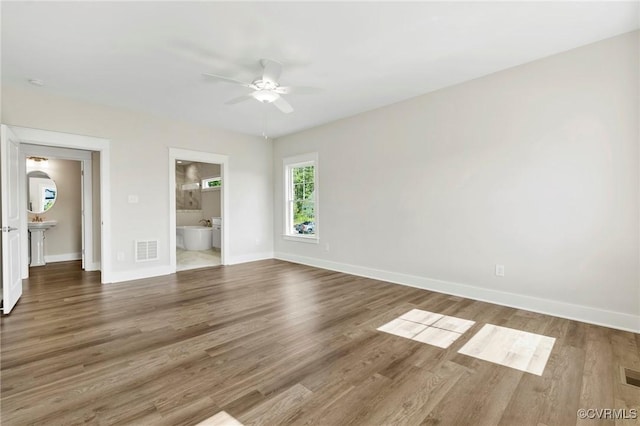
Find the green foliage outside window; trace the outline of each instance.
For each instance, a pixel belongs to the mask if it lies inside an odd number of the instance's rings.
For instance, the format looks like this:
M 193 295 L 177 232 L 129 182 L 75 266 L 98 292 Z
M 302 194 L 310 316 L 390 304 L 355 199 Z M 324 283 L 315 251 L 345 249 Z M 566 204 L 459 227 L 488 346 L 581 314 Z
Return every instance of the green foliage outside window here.
M 307 222 L 315 222 L 315 205 L 314 184 L 315 166 L 292 167 L 293 199 L 293 222 L 294 226 Z M 306 233 L 315 233 L 313 229 Z

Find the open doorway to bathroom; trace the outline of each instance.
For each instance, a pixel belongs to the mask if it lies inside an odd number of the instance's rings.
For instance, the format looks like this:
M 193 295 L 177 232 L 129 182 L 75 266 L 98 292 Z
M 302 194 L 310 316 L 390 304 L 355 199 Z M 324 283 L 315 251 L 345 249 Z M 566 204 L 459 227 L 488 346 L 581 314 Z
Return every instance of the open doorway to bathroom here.
M 213 266 L 217 260 L 217 265 L 226 265 L 230 256 L 229 249 L 229 187 L 229 157 L 225 155 L 179 148 L 169 148 L 168 168 L 169 176 L 168 194 L 169 198 L 169 244 L 170 264 L 173 271 Z M 200 226 L 212 229 L 208 231 L 203 231 L 201 235 L 190 235 L 193 239 L 202 241 L 202 248 L 206 243 L 207 237 L 210 236 L 210 249 L 219 259 L 208 259 L 207 263 L 185 265 L 184 260 L 178 269 L 178 232 L 180 232 L 178 223 L 187 224 L 182 226 Z M 178 185 L 179 176 L 181 165 L 196 164 L 208 164 L 201 169 L 198 165 L 198 173 L 191 169 L 184 168 L 185 180 Z M 194 209 L 196 193 L 200 196 L 200 212 Z M 189 207 L 188 209 L 178 208 L 177 200 L 180 195 L 184 197 L 180 205 Z M 219 228 L 220 241 L 218 250 L 217 234 Z M 190 174 L 190 182 L 187 182 L 187 171 Z M 182 210 L 180 214 L 180 222 L 178 222 L 178 210 Z M 188 193 L 179 194 L 182 189 Z M 206 250 L 185 250 L 188 251 L 208 251 Z M 184 245 L 184 233 L 181 238 Z M 205 211 L 203 210 L 203 194 Z M 219 199 L 219 207 L 215 204 Z M 209 219 L 211 226 L 206 222 Z
M 21 143 L 20 148 L 24 181 L 20 186 L 26 209 L 24 240 L 22 263 L 23 277 L 28 277 L 35 268 L 58 262 L 78 261 L 82 270 L 89 271 L 100 270 L 101 244 L 101 211 L 100 204 L 101 190 L 100 167 L 100 152 L 25 143 Z
M 221 265 L 222 207 L 222 189 L 221 164 L 198 162 L 180 159 L 175 159 L 176 238 L 176 270 L 179 271 Z
M 29 239 L 29 264 L 30 268 L 43 266 L 47 263 L 76 260 L 82 260 L 82 232 L 82 161 L 30 156 L 26 158 L 27 181 L 26 188 L 27 192 L 26 199 L 27 203 Z M 43 243 L 46 236 L 46 245 Z
M 32 222 L 34 217 L 29 215 L 30 207 L 49 204 L 49 210 L 39 217 L 44 216 L 43 221 L 56 221 L 55 226 L 43 231 L 44 262 L 63 262 L 70 258 L 78 257 L 76 238 L 71 245 L 54 253 L 47 251 L 49 241 L 46 233 L 64 224 L 52 216 L 62 205 L 62 199 L 51 206 L 53 194 L 49 185 L 40 186 L 44 192 L 43 200 L 27 201 L 27 157 L 40 157 L 40 159 L 72 160 L 81 163 L 81 211 L 80 216 L 82 236 L 80 254 L 81 260 L 70 260 L 86 271 L 99 271 L 96 282 L 107 283 L 111 282 L 111 227 L 110 176 L 110 141 L 103 138 L 15 126 L 2 125 L 3 136 L 9 135 L 13 145 L 17 145 L 17 156 L 14 161 L 18 165 L 16 185 L 11 185 L 6 196 L 16 200 L 18 222 L 16 244 L 12 245 L 11 255 L 15 262 L 10 262 L 12 276 L 18 276 L 22 279 L 29 279 L 31 248 L 29 242 L 30 232 L 34 227 Z M 20 297 L 22 286 L 21 280 L 14 289 L 3 288 L 4 293 L 10 292 L 17 297 L 14 302 Z M 66 184 L 62 183 L 60 187 L 56 187 L 56 197 L 63 197 L 69 194 Z M 29 169 L 44 169 L 43 164 Z M 5 260 L 8 255 L 6 250 L 3 254 Z M 6 305 L 2 312 L 7 313 Z M 57 178 L 53 176 L 54 183 Z

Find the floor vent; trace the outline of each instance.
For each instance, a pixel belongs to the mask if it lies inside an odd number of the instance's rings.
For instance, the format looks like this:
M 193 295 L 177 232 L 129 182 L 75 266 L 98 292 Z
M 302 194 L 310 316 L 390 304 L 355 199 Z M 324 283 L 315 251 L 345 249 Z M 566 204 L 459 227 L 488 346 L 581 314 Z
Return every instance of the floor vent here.
M 135 258 L 136 262 L 142 262 L 147 261 L 158 260 L 158 240 L 136 240 L 135 243 Z
M 626 368 L 622 367 L 624 368 L 621 368 L 622 372 L 622 375 L 623 383 L 637 387 L 640 387 L 640 372 L 636 371 Z

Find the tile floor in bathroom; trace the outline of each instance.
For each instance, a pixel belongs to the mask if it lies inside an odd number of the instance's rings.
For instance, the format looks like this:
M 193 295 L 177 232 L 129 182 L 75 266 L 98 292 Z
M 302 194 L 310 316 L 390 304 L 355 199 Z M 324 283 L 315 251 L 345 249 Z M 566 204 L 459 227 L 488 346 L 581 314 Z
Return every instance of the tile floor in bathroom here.
M 176 270 L 181 271 L 221 265 L 221 254 L 219 250 L 212 249 L 200 251 L 190 251 L 178 248 L 176 248 Z

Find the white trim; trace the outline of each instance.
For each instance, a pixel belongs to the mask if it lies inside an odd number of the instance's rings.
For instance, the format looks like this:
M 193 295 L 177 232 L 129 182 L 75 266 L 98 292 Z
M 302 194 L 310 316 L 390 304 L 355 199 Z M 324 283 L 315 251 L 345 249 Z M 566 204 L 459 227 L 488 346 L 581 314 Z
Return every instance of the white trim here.
M 49 158 L 72 160 L 80 161 L 87 160 L 91 161 L 91 152 L 83 150 L 64 148 L 59 148 L 51 146 L 44 146 L 24 142 L 26 143 L 21 143 L 21 148 L 26 155 L 40 155 Z
M 102 268 L 99 267 L 101 266 L 99 261 L 97 262 L 89 262 L 85 263 L 85 271 L 89 272 L 90 271 L 98 271 Z
M 46 263 L 50 263 L 61 262 L 66 261 L 79 260 L 82 258 L 82 254 L 79 252 L 75 252 L 77 253 L 70 253 L 51 255 L 45 255 L 44 258 Z
M 287 261 L 345 273 L 438 292 L 525 310 L 622 330 L 636 333 L 640 333 L 640 316 L 616 312 L 580 305 L 493 290 L 466 284 L 445 281 L 348 264 L 278 252 L 276 252 L 274 258 Z
M 172 270 L 170 266 L 165 265 L 156 267 L 149 268 L 139 269 L 124 271 L 114 271 L 111 275 L 111 279 L 110 283 L 115 283 L 156 277 L 167 275 L 175 273 L 175 270 Z
M 169 183 L 168 187 L 169 197 L 169 254 L 170 260 L 169 267 L 172 273 L 176 272 L 176 201 L 175 197 L 176 173 L 176 159 L 215 164 L 220 164 L 220 174 L 223 184 L 221 188 L 221 211 L 222 219 L 221 248 L 221 264 L 224 265 L 228 264 L 227 258 L 230 257 L 229 248 L 229 212 L 229 173 L 229 156 L 220 154 L 169 147 L 168 163 Z
M 21 235 L 20 250 L 20 258 L 21 276 L 23 280 L 29 277 L 29 259 L 30 255 L 29 252 L 30 246 L 29 248 L 28 218 L 28 211 L 23 211 L 20 220 Z M 18 189 L 21 199 L 21 205 L 26 207 L 28 202 L 26 199 L 27 189 L 26 187 L 27 183 L 27 178 L 20 180 Z M 27 176 L 26 159 L 26 155 L 22 150 L 22 142 L 20 148 L 20 157 L 19 172 L 20 176 Z
M 94 256 L 93 249 L 94 245 L 93 240 L 94 237 L 93 232 L 94 227 L 93 214 L 93 185 L 92 181 L 93 175 L 91 153 L 89 153 L 89 160 L 83 160 L 81 164 L 82 182 L 81 216 L 82 236 L 82 266 L 86 271 L 86 265 L 89 259 L 94 260 Z
M 284 199 L 284 212 L 283 217 L 284 221 L 283 228 L 284 232 L 283 239 L 308 243 L 319 243 L 320 235 L 319 178 L 319 157 L 317 151 L 308 153 L 285 157 L 282 160 L 283 167 Z M 291 219 L 290 212 L 291 181 L 290 170 L 294 167 L 300 167 L 313 164 L 314 168 L 314 234 L 309 236 L 303 236 L 289 233 Z
M 319 238 L 315 236 L 294 235 L 294 234 L 291 235 L 287 234 L 283 234 L 282 236 L 284 240 L 294 241 L 311 244 L 319 244 Z
M 283 157 L 283 165 L 290 165 L 306 163 L 317 162 L 318 158 L 318 152 L 311 152 L 291 156 Z
M 233 265 L 250 262 L 270 259 L 274 259 L 274 252 L 263 252 L 261 253 L 249 254 L 245 255 L 235 256 L 228 259 L 228 265 Z
M 100 152 L 100 183 L 101 217 L 102 224 L 101 231 L 101 282 L 106 283 L 110 282 L 112 272 L 111 267 L 111 201 L 110 178 L 110 141 L 107 139 L 95 137 L 14 126 L 9 126 L 14 132 L 21 142 L 33 145 L 75 149 Z M 26 214 L 23 223 L 23 229 L 26 230 Z M 22 273 L 28 274 L 28 269 Z

